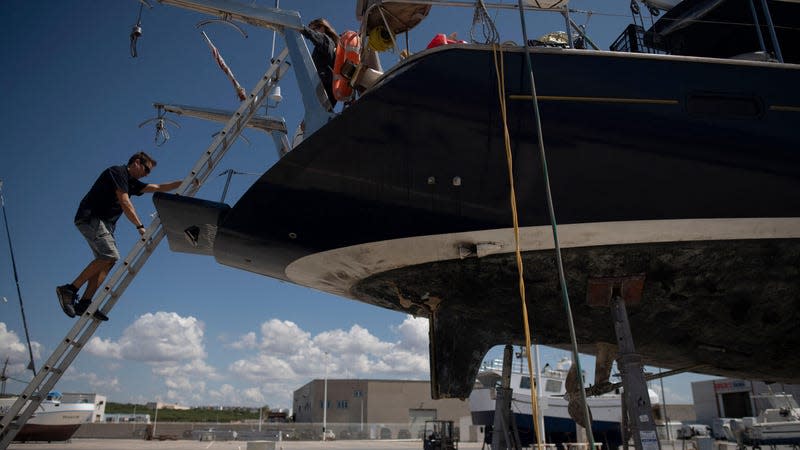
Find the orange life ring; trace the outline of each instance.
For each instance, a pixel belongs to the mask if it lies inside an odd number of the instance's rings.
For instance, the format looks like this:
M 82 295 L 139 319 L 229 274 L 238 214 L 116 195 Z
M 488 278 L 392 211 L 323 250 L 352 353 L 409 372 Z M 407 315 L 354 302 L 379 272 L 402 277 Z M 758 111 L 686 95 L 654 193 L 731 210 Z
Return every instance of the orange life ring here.
M 360 53 L 361 43 L 360 36 L 354 31 L 348 31 L 341 34 L 336 51 L 336 56 L 333 71 L 332 89 L 334 97 L 337 101 L 348 101 L 352 99 L 353 95 L 353 89 L 350 83 L 350 80 L 355 69 L 360 63 Z

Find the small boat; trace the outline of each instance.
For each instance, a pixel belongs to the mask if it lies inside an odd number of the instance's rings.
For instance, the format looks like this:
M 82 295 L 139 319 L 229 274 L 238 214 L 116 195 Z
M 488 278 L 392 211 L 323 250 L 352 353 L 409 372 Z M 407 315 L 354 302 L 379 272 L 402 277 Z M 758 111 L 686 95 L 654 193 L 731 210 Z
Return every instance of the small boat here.
M 564 358 L 552 369 L 548 363 L 540 372 L 539 382 L 543 392 L 538 401 L 544 417 L 544 442 L 557 444 L 577 441 L 576 431 L 576 422 L 570 417 L 565 389 L 567 374 L 572 363 L 568 358 Z M 493 361 L 483 365 L 477 376 L 477 385 L 469 396 L 469 403 L 473 424 L 484 427 L 486 431 L 484 437 L 486 443 L 491 444 L 495 409 L 496 388 L 501 378 L 502 361 Z M 586 398 L 592 417 L 592 429 L 595 442 L 604 444 L 605 448 L 614 449 L 622 444 L 621 429 L 621 398 L 620 393 L 615 392 Z M 531 404 L 531 377 L 521 369 L 511 373 L 511 387 L 513 391 L 511 407 L 519 434 L 521 446 L 527 447 L 536 441 Z M 649 390 L 650 402 L 654 405 L 658 403 L 658 398 L 655 392 Z
M 41 403 L 39 407 L 17 434 L 14 440 L 22 442 L 31 441 L 68 441 L 82 424 L 91 421 L 96 406 L 90 402 L 80 402 L 70 403 L 62 402 L 62 394 L 57 391 L 51 391 Z M 0 398 L 0 418 L 8 411 L 17 399 L 17 395 Z
M 800 407 L 791 394 L 769 392 L 771 393 L 751 396 L 752 400 L 758 412 L 757 416 L 731 420 L 726 435 L 730 429 L 729 439 L 735 440 L 741 445 L 759 446 L 764 445 L 792 445 L 796 448 L 800 443 Z

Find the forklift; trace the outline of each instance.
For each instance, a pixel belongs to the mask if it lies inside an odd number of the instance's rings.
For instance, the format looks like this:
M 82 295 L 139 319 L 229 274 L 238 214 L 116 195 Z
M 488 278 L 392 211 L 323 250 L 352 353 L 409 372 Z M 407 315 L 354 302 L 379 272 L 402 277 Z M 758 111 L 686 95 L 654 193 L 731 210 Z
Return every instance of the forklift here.
M 454 432 L 454 426 L 453 421 L 443 420 L 431 420 L 425 422 L 425 428 L 423 438 L 423 450 L 458 450 L 458 438 L 453 436 Z

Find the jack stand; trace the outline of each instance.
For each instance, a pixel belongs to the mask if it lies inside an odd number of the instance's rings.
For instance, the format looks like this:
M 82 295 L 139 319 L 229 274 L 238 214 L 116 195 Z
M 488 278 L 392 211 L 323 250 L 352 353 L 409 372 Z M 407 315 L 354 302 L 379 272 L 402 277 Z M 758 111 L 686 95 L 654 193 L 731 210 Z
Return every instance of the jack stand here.
M 633 436 L 636 450 L 660 450 L 660 444 L 658 438 L 640 355 L 635 352 L 633 341 L 624 300 L 619 287 L 613 287 L 610 306 L 619 348 L 618 367 L 621 373 L 623 386 L 623 425 L 627 423 L 627 427 L 623 427 L 623 436 L 625 428 L 629 428 L 630 432 Z M 627 449 L 627 436 L 624 444 Z
M 520 450 L 521 446 L 515 419 L 511 413 L 511 404 L 513 391 L 510 387 L 511 370 L 513 349 L 511 345 L 506 345 L 504 350 L 501 386 L 496 388 L 496 402 L 493 427 L 492 441 L 491 450 L 511 449 L 514 450 Z

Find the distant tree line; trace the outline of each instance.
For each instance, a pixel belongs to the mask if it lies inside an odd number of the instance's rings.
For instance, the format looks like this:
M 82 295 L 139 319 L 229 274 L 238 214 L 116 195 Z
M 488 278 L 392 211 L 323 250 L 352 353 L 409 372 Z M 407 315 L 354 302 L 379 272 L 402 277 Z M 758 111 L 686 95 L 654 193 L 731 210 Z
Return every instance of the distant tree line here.
M 171 422 L 196 422 L 227 423 L 259 419 L 259 408 L 237 407 L 220 409 L 212 407 L 198 407 L 186 410 L 164 409 L 158 409 L 158 421 Z M 150 414 L 151 420 L 154 420 L 155 412 L 152 408 L 148 408 L 144 405 L 138 405 L 126 403 L 121 403 L 107 402 L 105 412 L 109 414 Z M 263 420 L 266 422 L 269 409 L 266 405 L 263 408 Z

